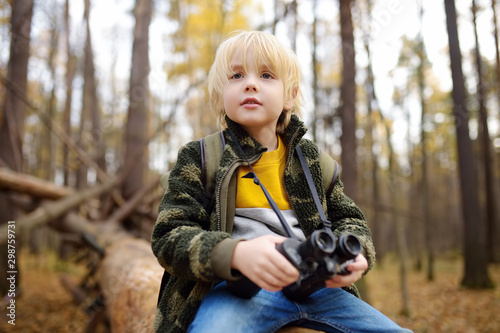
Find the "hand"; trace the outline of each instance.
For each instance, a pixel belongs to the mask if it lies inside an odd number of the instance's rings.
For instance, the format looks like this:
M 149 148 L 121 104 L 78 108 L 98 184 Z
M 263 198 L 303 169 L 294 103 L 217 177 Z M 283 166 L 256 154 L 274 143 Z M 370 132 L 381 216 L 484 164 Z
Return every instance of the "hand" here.
M 269 291 L 279 291 L 284 287 L 296 281 L 299 277 L 299 272 L 280 252 L 276 250 L 276 245 L 282 243 L 287 238 L 274 235 L 261 236 L 251 240 L 239 242 L 236 246 L 233 253 L 231 261 L 231 268 L 239 270 L 244 275 L 260 287 Z
M 365 257 L 361 253 L 356 257 L 354 262 L 347 265 L 346 268 L 350 273 L 346 275 L 342 275 L 338 274 L 333 277 L 332 279 L 325 281 L 326 287 L 331 288 L 346 287 L 354 283 L 360 279 L 368 267 L 368 263 Z

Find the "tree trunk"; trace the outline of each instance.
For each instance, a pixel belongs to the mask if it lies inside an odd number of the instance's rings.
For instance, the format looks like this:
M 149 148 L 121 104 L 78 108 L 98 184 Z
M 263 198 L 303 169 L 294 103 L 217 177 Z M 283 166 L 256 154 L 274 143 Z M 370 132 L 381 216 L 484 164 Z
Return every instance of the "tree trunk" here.
M 397 179 L 401 179 L 398 175 L 395 164 L 396 164 L 394 150 L 391 142 L 390 133 L 391 129 L 389 127 L 387 122 L 384 122 L 387 136 L 388 137 L 387 144 L 389 152 L 389 164 L 390 190 L 391 213 L 396 231 L 396 241 L 398 250 L 398 254 L 400 262 L 400 286 L 402 302 L 401 309 L 401 314 L 408 318 L 410 317 L 409 296 L 407 278 L 407 272 L 408 248 L 406 236 L 406 224 L 404 218 L 398 213 L 397 208 L 399 205 L 399 201 L 402 196 L 399 189 L 405 187 L 397 183 Z
M 355 100 L 356 96 L 355 91 L 356 87 L 355 82 L 355 58 L 353 28 L 351 13 L 351 0 L 340 0 L 340 19 L 342 47 L 342 56 L 343 62 L 341 92 L 341 102 L 340 113 L 342 121 L 342 135 L 340 139 L 342 150 L 341 157 L 343 168 L 343 179 L 345 186 L 345 193 L 353 199 L 357 200 L 357 170 L 356 147 L 356 138 L 355 133 L 356 129 L 355 108 Z
M 278 0 L 273 0 L 274 16 L 273 24 L 272 25 L 272 33 L 274 36 L 276 32 L 276 28 L 278 21 L 279 23 L 278 8 Z
M 129 237 L 114 243 L 106 249 L 106 255 L 101 263 L 97 276 L 100 288 L 104 298 L 112 332 L 135 333 L 148 333 L 153 331 L 153 322 L 156 311 L 158 295 L 163 271 L 152 251 L 150 243 L 142 239 L 136 239 Z
M 418 38 L 418 55 L 419 63 L 417 69 L 417 77 L 421 108 L 420 138 L 422 153 L 422 166 L 421 191 L 420 195 L 422 207 L 422 216 L 425 228 L 425 240 L 427 256 L 427 281 L 434 281 L 434 255 L 433 228 L 434 222 L 431 217 L 430 208 L 431 194 L 429 190 L 429 178 L 428 173 L 429 167 L 427 149 L 427 138 L 425 129 L 425 125 L 427 114 L 425 96 L 425 82 L 424 69 L 426 58 L 424 45 L 422 36 L 421 34 L 422 28 L 421 26 Z M 419 16 L 420 22 L 422 25 L 423 12 L 423 8 L 420 3 L 420 11 Z
M 17 88 L 21 94 L 26 95 L 27 87 L 27 72 L 28 68 L 31 21 L 33 9 L 33 0 L 27 1 L 14 1 L 12 5 L 11 24 L 11 39 L 10 54 L 6 79 L 9 83 Z M 16 171 L 22 171 L 23 166 L 22 149 L 24 123 L 26 107 L 22 99 L 9 91 L 6 91 L 2 112 L 0 116 L 0 163 Z M 15 214 L 7 198 L 4 194 L 0 194 L 0 223 L 3 223 L 10 219 L 14 218 Z
M 466 287 L 479 288 L 491 287 L 492 283 L 488 276 L 487 267 L 486 240 L 486 231 L 484 222 L 481 218 L 478 196 L 477 176 L 472 145 L 469 135 L 469 118 L 462 66 L 462 60 L 458 36 L 456 17 L 456 10 L 454 0 L 445 0 L 445 6 L 449 44 L 449 48 L 453 87 L 452 93 L 454 105 L 453 112 L 455 119 L 458 153 L 458 159 L 461 188 L 462 209 L 464 224 L 464 253 L 465 259 L 464 276 L 461 284 Z
M 298 11 L 298 5 L 297 0 L 292 0 L 292 1 L 289 5 L 289 11 L 291 11 L 292 16 L 293 20 L 292 22 L 293 24 L 290 32 L 291 48 L 295 54 L 297 51 L 297 42 L 298 26 L 299 22 Z
M 96 150 L 95 154 L 99 168 L 103 171 L 104 163 L 104 159 L 102 149 L 99 138 L 101 137 L 100 126 L 100 117 L 98 108 L 94 66 L 90 27 L 90 0 L 84 0 L 85 4 L 84 18 L 86 27 L 86 39 L 84 51 L 84 67 L 83 74 L 84 78 L 82 103 L 80 119 L 79 140 L 79 145 L 83 150 L 87 150 L 86 147 L 92 147 Z M 79 165 L 77 172 L 77 188 L 83 188 L 87 186 L 88 169 L 87 165 Z
M 106 171 L 106 168 L 104 156 L 104 147 L 101 126 L 101 118 L 99 104 L 99 100 L 97 94 L 97 83 L 95 77 L 95 69 L 90 24 L 90 0 L 85 0 L 87 9 L 86 14 L 86 34 L 85 55 L 84 78 L 84 84 L 83 109 L 86 109 L 90 118 L 92 133 L 91 137 L 88 139 L 92 142 L 92 146 L 94 150 L 94 160 L 101 170 Z
M 341 145 L 342 151 L 341 156 L 343 168 L 343 180 L 346 194 L 356 201 L 358 197 L 358 185 L 357 164 L 356 151 L 357 147 L 355 134 L 356 128 L 356 122 L 355 118 L 356 114 L 355 104 L 356 96 L 355 92 L 356 88 L 355 79 L 355 60 L 353 27 L 351 13 L 351 0 L 340 0 L 340 15 L 343 65 L 341 91 L 341 106 L 340 111 L 342 122 L 342 128 Z M 365 280 L 361 279 L 356 284 L 363 298 L 368 298 Z
M 125 132 L 125 156 L 123 170 L 131 169 L 131 171 L 123 182 L 122 190 L 124 199 L 129 198 L 142 186 L 147 166 L 147 160 L 148 154 L 144 152 L 147 150 L 148 126 L 148 97 L 149 93 L 148 84 L 149 62 L 148 44 L 149 26 L 151 18 L 152 6 L 151 0 L 136 0 L 136 4 L 134 10 L 136 23 L 134 31 L 134 38 L 132 54 L 132 60 L 129 91 L 129 105 L 128 114 Z
M 71 125 L 70 121 L 73 90 L 72 91 L 75 68 L 75 58 L 71 51 L 71 47 L 69 42 L 70 30 L 69 0 L 66 0 L 65 9 L 65 36 L 66 58 L 66 71 L 65 75 L 66 91 L 65 108 L 64 106 L 63 115 L 62 128 L 67 137 L 71 138 Z M 70 182 L 69 178 L 70 176 L 69 147 L 63 142 L 62 148 L 63 170 L 63 185 L 68 186 Z
M 50 30 L 50 49 L 47 61 L 47 65 L 50 76 L 50 80 L 52 83 L 52 87 L 50 94 L 46 100 L 46 108 L 50 121 L 46 126 L 41 126 L 39 136 L 40 134 L 40 139 L 36 141 L 36 152 L 39 156 L 34 171 L 29 174 L 33 174 L 47 180 L 51 180 L 54 179 L 54 169 L 52 164 L 54 161 L 54 153 L 52 141 L 51 125 L 55 115 L 56 109 L 56 90 L 57 86 L 56 69 L 56 64 L 57 46 L 59 42 L 59 28 L 56 22 Z
M 498 23 L 496 9 L 496 0 L 491 0 L 492 15 L 493 21 L 493 31 L 495 43 L 495 53 L 496 75 L 496 80 L 497 84 L 496 87 L 497 101 L 500 105 L 500 84 L 497 83 L 500 82 L 500 51 L 499 42 Z
M 11 13 L 11 36 L 10 53 L 7 72 L 7 81 L 18 88 L 22 95 L 26 95 L 27 87 L 27 75 L 29 55 L 31 23 L 33 8 L 33 0 L 13 1 Z M 0 115 L 0 166 L 6 166 L 16 171 L 22 171 L 23 165 L 22 150 L 25 113 L 25 105 L 22 99 L 9 91 L 6 91 L 2 111 Z M 14 205 L 10 201 L 7 193 L 0 193 L 0 222 L 3 231 L 8 221 L 14 221 L 18 215 Z M 9 290 L 6 268 L 0 272 L 0 296 L 5 295 Z M 0 267 L 7 267 L 7 244 L 0 240 Z M 12 270 L 17 270 L 16 287 L 20 283 L 20 272 L 17 266 Z M 16 256 L 16 265 L 20 257 Z M 1 235 L 7 235 L 6 231 Z M 20 239 L 16 239 L 19 243 Z
M 499 42 L 498 23 L 496 9 L 496 0 L 492 0 L 491 3 L 492 12 L 494 29 L 493 33 L 495 42 L 495 59 L 496 81 L 496 93 L 497 103 L 500 104 L 500 51 Z M 490 254 L 490 258 L 489 258 L 491 262 L 500 263 L 500 241 L 498 241 L 500 238 L 500 213 L 497 209 L 497 219 L 493 228 L 489 230 L 489 237 L 490 235 L 489 244 L 490 246 L 488 250 Z M 500 153 L 496 155 L 500 157 Z M 494 184 L 498 184 L 497 180 Z
M 102 259 L 99 263 L 96 277 L 100 291 L 104 298 L 104 304 L 111 328 L 111 332 L 126 333 L 148 333 L 153 331 L 153 322 L 157 307 L 157 303 L 163 270 L 153 253 L 150 244 L 147 240 L 135 238 L 110 221 L 98 224 L 92 224 L 74 214 L 68 214 L 64 220 L 63 228 L 82 235 L 89 246 L 98 252 Z M 77 304 L 87 297 L 81 294 L 77 288 L 70 286 L 71 291 Z M 88 327 L 87 332 L 94 332 L 88 329 L 97 326 L 98 322 L 91 322 Z
M 493 259 L 495 254 L 495 248 L 497 220 L 496 202 L 495 191 L 496 184 L 493 169 L 494 162 L 488 124 L 488 113 L 486 109 L 486 88 L 483 76 L 482 62 L 478 37 L 477 24 L 476 25 L 477 8 L 476 1 L 472 0 L 472 6 L 473 22 L 475 41 L 475 57 L 477 76 L 478 77 L 476 94 L 479 106 L 480 130 L 479 129 L 480 140 L 482 144 L 480 145 L 483 162 L 483 167 L 484 181 L 486 192 L 486 212 L 487 248 L 488 259 Z
M 311 125 L 311 130 L 313 139 L 316 143 L 318 139 L 317 134 L 317 129 L 318 109 L 319 105 L 318 90 L 318 76 L 317 53 L 317 19 L 316 14 L 317 4 L 317 0 L 313 0 L 313 14 L 312 35 L 312 57 L 311 61 L 313 78 L 312 84 L 313 104 L 313 117 Z
M 368 222 L 371 227 L 373 240 L 374 244 L 377 249 L 376 255 L 378 260 L 382 259 L 384 254 L 383 246 L 377 247 L 377 245 L 382 245 L 382 229 L 380 223 L 379 205 L 378 202 L 381 201 L 378 172 L 378 161 L 377 154 L 373 152 L 375 147 L 376 127 L 375 114 L 381 110 L 373 110 L 373 106 L 378 105 L 377 96 L 375 90 L 370 44 L 370 31 L 371 23 L 370 18 L 372 7 L 371 0 L 367 0 L 367 11 L 365 14 L 367 21 L 364 36 L 364 45 L 367 58 L 366 79 L 365 83 L 366 95 L 367 116 L 366 131 L 366 144 L 369 150 L 371 159 L 367 164 L 371 166 L 366 168 L 371 170 L 371 186 L 367 186 L 371 191 L 365 195 L 372 198 L 372 215 Z

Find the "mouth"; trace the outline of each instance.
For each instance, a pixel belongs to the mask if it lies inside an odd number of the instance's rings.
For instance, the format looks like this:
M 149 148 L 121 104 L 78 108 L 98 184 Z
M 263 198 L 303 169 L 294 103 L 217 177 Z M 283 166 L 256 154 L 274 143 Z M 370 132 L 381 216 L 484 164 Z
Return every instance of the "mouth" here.
M 240 104 L 243 105 L 261 105 L 261 103 L 255 98 L 247 98 Z

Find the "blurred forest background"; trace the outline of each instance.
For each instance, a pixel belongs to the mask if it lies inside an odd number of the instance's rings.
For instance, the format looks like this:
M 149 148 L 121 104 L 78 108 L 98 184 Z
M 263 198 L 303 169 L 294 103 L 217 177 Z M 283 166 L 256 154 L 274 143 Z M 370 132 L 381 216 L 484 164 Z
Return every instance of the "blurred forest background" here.
M 446 288 L 457 291 L 462 287 L 485 291 L 487 322 L 500 310 L 500 297 L 494 281 L 499 275 L 500 249 L 500 68 L 498 6 L 495 0 L 384 0 L 180 0 L 176 1 L 0 0 L 0 289 L 3 312 L 11 299 L 29 297 L 28 288 L 22 288 L 24 272 L 29 280 L 30 262 L 57 252 L 57 261 L 79 262 L 74 272 L 79 282 L 62 279 L 63 285 L 79 304 L 93 302 L 86 309 L 92 313 L 86 327 L 90 333 L 106 315 L 114 331 L 121 332 L 112 316 L 126 321 L 119 311 L 121 287 L 110 288 L 135 274 L 151 286 L 149 301 L 154 309 L 160 273 L 148 245 L 162 191 L 159 177 L 174 164 L 178 148 L 189 140 L 198 139 L 217 130 L 215 116 L 209 111 L 206 78 L 218 44 L 233 30 L 264 30 L 275 34 L 298 54 L 304 76 L 303 84 L 306 100 L 304 121 L 310 129 L 308 135 L 340 162 L 345 190 L 364 211 L 373 233 L 380 275 L 385 270 L 398 276 L 389 287 L 405 324 L 412 326 L 412 298 L 419 298 L 418 290 L 425 290 L 442 274 L 438 263 L 454 258 L 456 266 Z M 360 287 L 368 301 L 381 292 L 376 283 L 361 283 Z M 16 296 L 10 295 L 6 267 L 16 272 Z M 414 271 L 426 278 L 417 282 L 428 287 L 415 286 Z M 139 268 L 127 265 L 137 257 L 142 260 Z M 131 290 L 146 295 L 136 283 Z M 128 306 L 136 309 L 144 305 L 133 305 L 128 294 Z M 137 322 L 150 314 L 137 313 Z M 135 249 L 127 253 L 116 244 Z M 434 331 L 426 326 L 421 331 Z

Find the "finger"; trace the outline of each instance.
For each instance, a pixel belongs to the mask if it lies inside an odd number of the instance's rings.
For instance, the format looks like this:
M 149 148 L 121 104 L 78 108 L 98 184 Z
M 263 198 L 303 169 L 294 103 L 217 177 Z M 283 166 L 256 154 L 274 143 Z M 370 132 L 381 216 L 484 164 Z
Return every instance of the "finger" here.
M 255 283 L 261 287 L 262 288 L 269 291 L 279 291 L 288 284 L 284 283 L 278 278 L 275 276 L 271 274 L 266 272 L 265 274 L 261 275 Z
M 296 281 L 299 277 L 299 273 L 292 265 L 291 273 L 287 274 L 278 266 L 273 265 L 270 262 L 270 266 L 260 272 L 259 276 L 263 279 L 268 283 L 274 286 L 284 287 Z
M 290 284 L 296 281 L 298 277 L 295 276 L 295 274 L 291 276 L 283 273 L 283 271 L 276 266 L 270 261 L 266 263 L 264 263 L 260 266 L 253 266 L 253 269 L 243 273 L 251 279 L 251 280 L 262 288 L 272 291 L 281 290 L 281 288 Z
M 351 279 L 344 276 L 338 276 L 338 275 L 333 278 L 329 280 L 325 281 L 325 285 L 329 288 L 333 288 L 346 287 L 350 285 L 356 281 L 352 281 Z
M 328 288 L 339 288 L 343 287 L 340 283 L 333 281 L 335 280 L 330 279 L 330 280 L 325 281 L 325 286 Z
M 282 236 L 276 235 L 268 235 L 264 237 L 266 237 L 272 242 L 276 245 L 279 244 L 283 243 L 287 238 Z
M 366 259 L 364 256 L 360 255 L 358 255 L 353 263 L 348 264 L 346 267 L 347 270 L 351 272 L 356 271 L 363 271 L 363 272 L 368 268 L 368 264 Z
M 362 276 L 362 271 L 357 271 L 353 272 L 349 273 L 351 274 L 344 275 L 336 274 L 332 279 L 328 280 L 331 283 L 325 283 L 327 286 L 332 287 L 346 287 L 354 283 L 359 280 Z
M 284 280 L 293 282 L 299 278 L 299 272 L 297 268 L 284 256 L 280 252 L 276 251 L 276 253 L 270 258 L 272 263 L 276 268 L 276 272 L 282 276 Z

